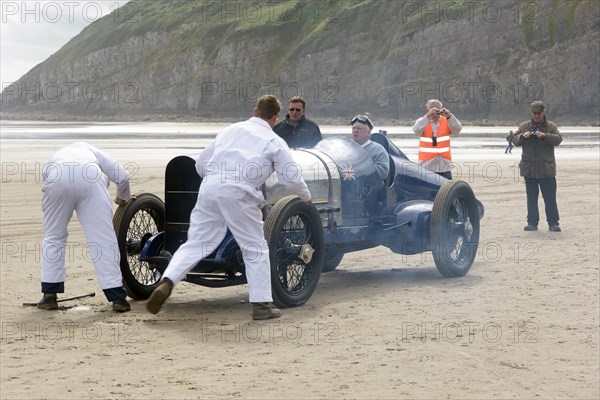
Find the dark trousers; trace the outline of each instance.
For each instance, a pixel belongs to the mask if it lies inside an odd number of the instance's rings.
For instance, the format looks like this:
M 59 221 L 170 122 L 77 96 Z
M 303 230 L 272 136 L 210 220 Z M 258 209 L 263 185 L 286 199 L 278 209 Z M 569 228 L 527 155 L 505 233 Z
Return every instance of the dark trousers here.
M 527 197 L 527 224 L 533 226 L 537 226 L 539 221 L 538 199 L 540 190 L 541 190 L 545 206 L 546 219 L 549 226 L 558 225 L 559 218 L 559 214 L 556 201 L 556 196 L 557 186 L 555 177 L 538 179 L 532 178 L 525 178 L 526 191 Z
M 125 287 L 115 287 L 117 288 L 104 289 L 103 291 L 108 301 L 112 302 L 116 300 L 126 299 L 127 293 Z M 42 293 L 47 294 L 53 294 L 64 293 L 64 282 L 53 283 L 41 282 L 42 289 Z

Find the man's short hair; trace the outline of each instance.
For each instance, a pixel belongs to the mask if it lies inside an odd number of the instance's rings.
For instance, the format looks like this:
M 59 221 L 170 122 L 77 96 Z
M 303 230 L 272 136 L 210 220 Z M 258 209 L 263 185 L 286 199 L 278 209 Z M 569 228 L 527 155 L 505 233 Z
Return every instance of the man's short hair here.
M 433 107 L 435 107 L 441 109 L 443 105 L 441 101 L 436 99 L 431 99 L 427 101 L 426 107 L 429 109 Z
M 278 98 L 272 95 L 262 95 L 258 100 L 256 106 L 256 113 L 257 117 L 264 119 L 270 119 L 274 116 L 279 114 L 281 110 L 281 104 Z
M 306 106 L 305 100 L 302 97 L 298 96 L 294 96 L 289 100 L 289 104 L 296 103 L 301 103 L 302 105 L 303 110 L 305 110 Z

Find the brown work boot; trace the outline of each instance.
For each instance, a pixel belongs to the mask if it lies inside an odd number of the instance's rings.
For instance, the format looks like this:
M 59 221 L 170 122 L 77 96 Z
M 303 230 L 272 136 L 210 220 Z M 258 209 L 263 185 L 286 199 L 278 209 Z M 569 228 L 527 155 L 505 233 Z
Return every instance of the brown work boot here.
M 155 289 L 146 303 L 146 307 L 148 311 L 154 314 L 158 313 L 164 303 L 170 295 L 173 287 L 174 287 L 173 282 L 167 278 L 163 278 L 159 284 Z
M 274 306 L 274 305 L 270 307 L 268 303 L 264 302 L 265 303 L 252 303 L 253 310 L 252 313 L 252 320 L 264 320 L 268 319 L 279 318 L 282 314 L 278 308 Z
M 49 294 L 48 293 L 44 293 L 42 299 L 37 303 L 36 307 L 39 309 L 50 310 L 54 310 L 58 309 L 57 299 L 57 295 L 53 293 Z

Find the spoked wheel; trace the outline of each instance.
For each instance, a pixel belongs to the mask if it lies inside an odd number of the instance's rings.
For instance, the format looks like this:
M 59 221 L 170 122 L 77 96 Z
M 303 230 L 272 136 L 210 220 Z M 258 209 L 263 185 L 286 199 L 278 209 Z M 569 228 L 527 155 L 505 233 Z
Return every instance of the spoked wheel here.
M 297 196 L 290 196 L 280 199 L 270 211 L 265 222 L 265 236 L 269 245 L 273 299 L 276 305 L 280 307 L 293 307 L 302 305 L 311 297 L 318 283 L 323 266 L 324 252 L 324 238 L 322 224 L 318 212 L 315 207 L 300 200 Z
M 136 199 L 118 207 L 113 218 L 113 224 L 116 234 L 120 252 L 120 267 L 124 283 L 130 297 L 136 299 L 144 299 L 148 298 L 161 278 L 160 272 L 148 263 L 139 260 L 140 254 L 147 240 L 154 235 L 164 230 L 164 221 L 165 209 L 164 204 L 156 195 L 145 193 L 138 195 Z
M 433 248 L 433 255 L 436 266 L 442 275 L 449 278 L 463 276 L 468 272 L 476 256 L 479 241 L 480 225 L 479 212 L 475 197 L 471 188 L 466 182 L 450 180 L 441 187 L 436 196 L 433 207 L 431 221 L 431 244 Z

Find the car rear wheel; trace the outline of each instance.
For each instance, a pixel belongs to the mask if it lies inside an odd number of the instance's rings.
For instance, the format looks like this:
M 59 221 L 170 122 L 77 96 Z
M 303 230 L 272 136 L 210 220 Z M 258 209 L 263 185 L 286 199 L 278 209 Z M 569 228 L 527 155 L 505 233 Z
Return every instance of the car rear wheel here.
M 137 196 L 135 200 L 130 201 L 124 205 L 118 207 L 113 218 L 113 226 L 116 233 L 120 254 L 120 267 L 124 284 L 130 297 L 134 299 L 144 299 L 148 298 L 160 280 L 161 276 L 160 272 L 148 263 L 139 260 L 140 254 L 147 240 L 157 233 L 164 231 L 165 207 L 161 199 L 152 194 L 145 193 Z
M 279 200 L 270 211 L 266 219 L 264 228 L 265 236 L 269 246 L 273 300 L 278 307 L 294 307 L 302 305 L 310 298 L 317 286 L 323 266 L 324 252 L 324 238 L 322 224 L 317 209 L 312 205 L 304 202 L 296 196 L 288 196 Z
M 434 260 L 437 268 L 443 276 L 450 278 L 464 276 L 473 264 L 477 252 L 480 230 L 479 210 L 472 189 L 465 181 L 451 180 L 443 184 L 436 196 L 433 207 L 431 221 L 431 242 Z

